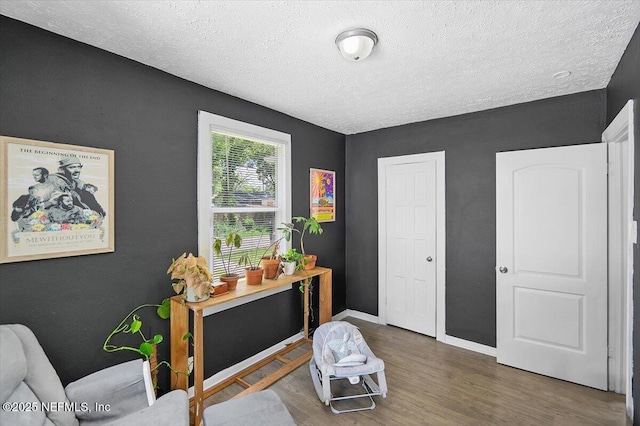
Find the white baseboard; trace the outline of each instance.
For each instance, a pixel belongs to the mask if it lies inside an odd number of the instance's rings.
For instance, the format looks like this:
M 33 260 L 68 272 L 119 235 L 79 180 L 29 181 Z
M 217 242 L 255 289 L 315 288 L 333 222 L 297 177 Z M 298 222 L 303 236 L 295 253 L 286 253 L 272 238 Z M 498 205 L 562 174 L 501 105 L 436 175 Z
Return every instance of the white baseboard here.
M 470 341 L 447 335 L 445 335 L 444 343 L 454 346 L 477 352 L 494 357 L 497 357 L 497 352 L 496 348 L 489 346 Z
M 219 372 L 204 380 L 203 385 L 203 389 L 206 390 L 214 386 L 235 375 L 244 369 L 254 364 L 286 347 L 286 345 L 299 340 L 305 335 L 301 332 L 284 340 L 264 350 L 257 354 Z M 194 388 L 190 387 L 188 391 L 189 397 L 194 397 Z
M 348 316 L 348 310 L 344 310 L 344 311 L 332 316 L 332 320 L 335 321 L 340 321 L 344 319 L 344 318 Z
M 497 352 L 496 348 L 474 342 L 451 336 L 445 334 L 444 338 L 441 342 L 454 346 L 480 353 L 494 357 L 497 357 Z M 347 309 L 333 316 L 331 320 L 338 321 L 347 317 L 351 317 L 374 323 L 379 324 L 379 318 L 376 316 L 358 311 Z
M 341 320 L 347 317 L 351 317 L 373 323 L 379 324 L 378 317 L 370 314 L 364 313 L 359 311 L 351 310 L 347 309 L 333 316 L 331 320 L 337 321 Z

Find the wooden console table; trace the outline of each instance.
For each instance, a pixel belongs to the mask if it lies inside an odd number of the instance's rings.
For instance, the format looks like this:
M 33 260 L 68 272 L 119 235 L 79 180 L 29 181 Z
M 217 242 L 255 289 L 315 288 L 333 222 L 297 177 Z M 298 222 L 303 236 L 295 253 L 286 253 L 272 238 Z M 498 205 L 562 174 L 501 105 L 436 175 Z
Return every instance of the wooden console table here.
M 331 268 L 316 267 L 306 271 L 297 271 L 294 275 L 288 276 L 281 275 L 277 280 L 263 280 L 263 284 L 258 286 L 247 286 L 244 279 L 238 281 L 237 288 L 226 294 L 197 303 L 183 303 L 181 296 L 174 296 L 171 300 L 171 363 L 173 368 L 178 371 L 188 371 L 189 345 L 189 340 L 182 340 L 183 336 L 189 331 L 189 311 L 193 312 L 193 354 L 194 396 L 191 403 L 194 407 L 195 425 L 199 425 L 202 419 L 203 403 L 205 396 L 203 387 L 204 375 L 203 326 L 203 318 L 216 312 L 216 308 L 233 307 L 242 298 L 248 298 L 259 293 L 271 291 L 275 293 L 283 287 L 308 278 L 319 276 L 319 324 L 331 321 L 332 315 L 332 272 Z M 268 386 L 292 370 L 290 367 L 271 380 L 264 379 L 245 390 L 243 394 L 255 392 Z M 304 300 L 304 337 L 300 341 L 308 341 L 309 292 L 305 287 Z M 188 376 L 179 373 L 172 382 L 171 388 L 188 390 Z

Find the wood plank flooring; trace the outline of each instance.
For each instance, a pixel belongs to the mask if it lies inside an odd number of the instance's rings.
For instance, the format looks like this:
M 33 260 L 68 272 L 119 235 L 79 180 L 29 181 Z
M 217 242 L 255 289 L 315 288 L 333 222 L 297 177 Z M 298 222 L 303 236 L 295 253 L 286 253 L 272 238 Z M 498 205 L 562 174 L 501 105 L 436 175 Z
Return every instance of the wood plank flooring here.
M 497 364 L 495 358 L 441 343 L 432 338 L 391 326 L 383 326 L 352 318 L 345 319 L 359 327 L 368 344 L 376 355 L 384 360 L 389 393 L 386 399 L 376 396 L 376 410 L 336 415 L 317 398 L 307 363 L 269 387 L 278 393 L 298 425 L 574 425 L 632 425 L 626 418 L 624 396 L 601 391 Z M 212 396 L 205 401 L 206 406 L 229 399 L 241 390 L 230 387 Z M 279 366 L 266 366 L 264 372 L 256 371 L 250 382 L 256 381 Z

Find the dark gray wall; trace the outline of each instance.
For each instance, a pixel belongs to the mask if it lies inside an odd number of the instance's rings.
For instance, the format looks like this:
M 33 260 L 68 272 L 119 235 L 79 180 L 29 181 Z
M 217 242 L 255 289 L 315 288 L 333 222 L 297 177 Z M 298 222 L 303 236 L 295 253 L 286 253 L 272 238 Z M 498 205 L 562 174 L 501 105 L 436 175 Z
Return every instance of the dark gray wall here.
M 445 150 L 446 218 L 446 331 L 449 335 L 491 346 L 496 343 L 495 264 L 495 156 L 496 152 L 598 142 L 605 123 L 605 90 L 598 90 L 501 108 L 347 136 L 346 151 L 347 171 L 346 215 L 347 229 L 347 304 L 349 308 L 374 315 L 378 314 L 377 239 L 377 158 Z
M 309 215 L 308 175 L 310 166 L 337 171 L 337 194 L 344 194 L 344 136 L 245 101 L 217 92 L 146 66 L 5 17 L 0 17 L 0 134 L 31 139 L 111 149 L 115 150 L 115 253 L 0 265 L 0 323 L 23 323 L 32 328 L 65 383 L 103 367 L 134 357 L 103 353 L 102 341 L 127 313 L 139 303 L 157 303 L 173 293 L 166 272 L 172 258 L 185 251 L 197 252 L 196 171 L 198 109 L 288 133 L 292 135 L 293 185 L 293 215 Z M 208 376 L 298 332 L 303 324 L 298 291 L 289 291 L 206 318 L 205 372 Z M 307 251 L 319 254 L 319 264 L 333 268 L 334 314 L 346 309 L 345 282 L 344 202 L 338 202 L 337 222 L 324 224 L 324 235 L 306 238 Z M 153 333 L 169 334 L 168 322 L 157 321 L 149 311 Z M 159 350 L 162 358 L 168 360 L 168 344 Z
M 607 125 L 611 122 L 629 99 L 633 99 L 635 104 L 634 111 L 635 132 L 634 179 L 634 220 L 638 221 L 640 216 L 640 98 L 640 25 L 636 30 L 607 87 Z M 640 383 L 638 371 L 640 371 L 640 270 L 640 261 L 637 244 L 634 248 L 634 319 L 633 336 L 634 356 L 633 362 L 635 370 L 633 381 L 634 411 L 634 424 L 640 424 Z

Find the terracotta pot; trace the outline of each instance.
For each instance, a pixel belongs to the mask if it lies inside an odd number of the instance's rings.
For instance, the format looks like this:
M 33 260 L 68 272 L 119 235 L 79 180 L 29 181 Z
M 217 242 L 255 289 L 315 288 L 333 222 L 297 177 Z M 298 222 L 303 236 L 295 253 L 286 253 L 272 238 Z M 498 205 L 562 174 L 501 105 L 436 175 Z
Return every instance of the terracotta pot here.
M 229 291 L 234 290 L 235 290 L 239 278 L 239 274 L 232 274 L 228 276 L 226 275 L 221 275 L 219 278 L 221 282 L 227 283 L 228 289 Z
M 277 275 L 278 268 L 280 263 L 280 259 L 273 259 L 263 258 L 260 263 L 264 270 L 264 279 L 275 279 Z
M 213 285 L 211 291 L 211 295 L 214 297 L 224 294 L 228 293 L 228 283 L 224 282 L 220 282 L 222 283 L 217 283 Z
M 305 261 L 305 267 L 304 265 L 305 270 L 307 270 L 314 269 L 316 264 L 317 258 L 317 256 L 315 255 L 306 255 L 304 259 Z
M 245 270 L 246 284 L 249 285 L 261 285 L 262 283 L 263 272 L 264 272 L 263 268 L 259 267 L 258 268 L 254 270 L 247 268 Z

